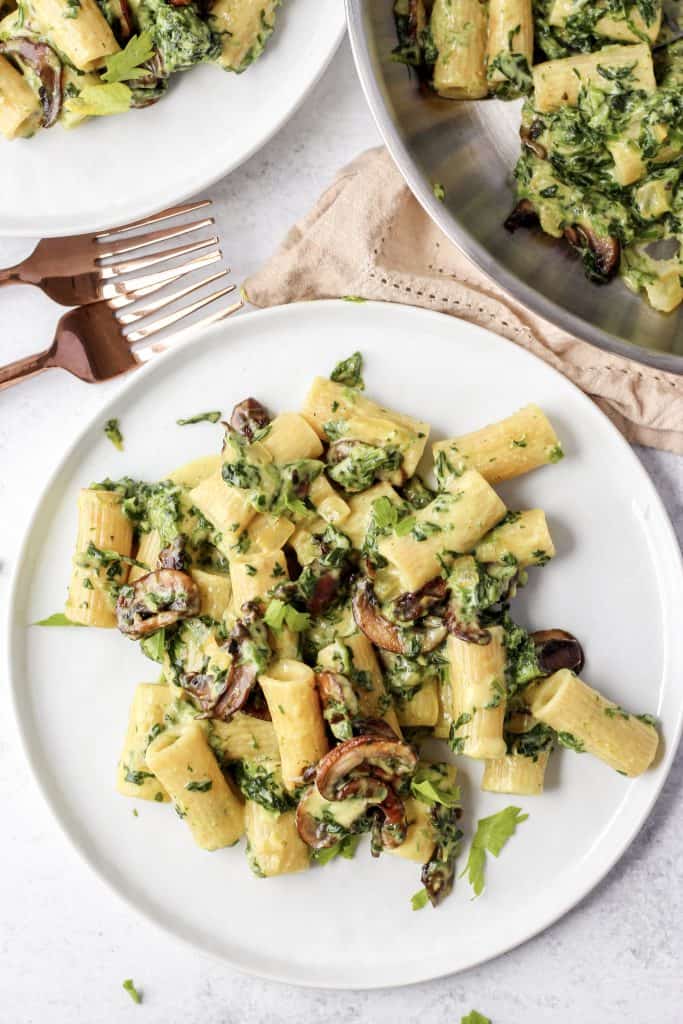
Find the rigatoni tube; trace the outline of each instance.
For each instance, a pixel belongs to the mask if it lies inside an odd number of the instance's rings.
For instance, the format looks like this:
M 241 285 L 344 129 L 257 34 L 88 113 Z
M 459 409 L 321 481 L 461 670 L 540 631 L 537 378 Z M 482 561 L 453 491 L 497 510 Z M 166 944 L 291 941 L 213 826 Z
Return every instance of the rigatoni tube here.
M 480 789 L 486 791 L 518 795 L 539 795 L 543 792 L 545 771 L 550 754 L 549 750 L 539 752 L 536 759 L 520 754 L 507 754 L 502 757 L 486 761 Z
M 283 779 L 286 787 L 291 791 L 301 784 L 303 774 L 306 768 L 317 763 L 328 749 L 323 716 L 312 670 L 303 663 L 292 660 L 282 660 L 274 663 L 267 674 L 258 678 L 264 693 L 279 744 Z
M 433 447 L 433 451 L 437 473 L 442 480 L 447 480 L 469 468 L 477 470 L 489 483 L 495 483 L 515 477 L 562 458 L 563 453 L 560 441 L 550 421 L 538 406 L 530 404 L 507 418 L 465 435 L 438 442 Z
M 490 627 L 491 641 L 485 645 L 467 642 L 453 635 L 448 636 L 446 651 L 449 664 L 451 705 L 450 714 L 452 723 L 450 742 L 455 752 L 477 759 L 503 758 L 507 749 L 503 734 L 506 698 L 505 683 L 505 667 L 506 659 L 503 628 L 499 626 Z
M 435 0 L 430 21 L 431 34 L 437 53 L 433 78 L 434 88 L 440 96 L 453 99 L 475 99 L 484 97 L 489 93 L 486 72 L 487 6 L 479 0 Z
M 604 697 L 568 670 L 563 669 L 525 690 L 523 695 L 536 719 L 550 726 L 557 732 L 559 742 L 580 752 L 591 753 L 619 772 L 628 776 L 639 776 L 650 766 L 656 754 L 659 740 L 656 728 L 624 710 Z
M 126 582 L 129 566 L 124 560 L 117 560 L 116 555 L 129 557 L 132 551 L 133 535 L 132 522 L 123 514 L 120 495 L 114 491 L 83 489 L 78 494 L 78 525 L 74 563 L 65 610 L 68 618 L 84 625 L 113 628 L 116 624 L 114 588 Z
M 148 745 L 163 730 L 164 714 L 171 698 L 171 691 L 168 686 L 148 683 L 143 683 L 136 687 L 129 714 L 128 727 L 121 756 L 117 768 L 116 788 L 121 795 L 147 800 L 161 802 L 168 800 L 168 796 L 164 788 L 147 766 L 145 759 Z
M 310 849 L 299 836 L 296 826 L 294 810 L 278 813 L 267 809 L 255 801 L 247 800 L 245 807 L 245 823 L 248 848 L 247 856 L 253 871 L 262 878 L 298 872 L 307 869 L 310 865 Z
M 163 732 L 148 746 L 146 757 L 147 766 L 159 779 L 171 797 L 180 816 L 186 821 L 198 846 L 207 850 L 214 850 L 235 844 L 244 832 L 244 805 L 224 776 L 208 744 L 205 733 L 200 725 L 192 723 L 179 734 Z

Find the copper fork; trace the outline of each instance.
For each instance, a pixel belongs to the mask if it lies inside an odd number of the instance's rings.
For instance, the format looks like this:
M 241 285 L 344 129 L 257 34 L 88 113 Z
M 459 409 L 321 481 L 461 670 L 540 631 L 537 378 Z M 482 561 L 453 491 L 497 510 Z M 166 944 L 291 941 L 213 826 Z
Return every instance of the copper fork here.
M 193 233 L 214 223 L 213 217 L 203 217 L 188 223 L 179 224 L 125 238 L 112 237 L 125 232 L 158 224 L 164 221 L 194 212 L 210 205 L 210 200 L 203 200 L 167 209 L 160 213 L 107 231 L 64 238 L 43 239 L 27 259 L 13 267 L 0 271 L 0 286 L 11 284 L 30 284 L 40 288 L 57 303 L 69 306 L 81 305 L 126 293 L 127 287 L 121 275 L 151 267 L 176 257 L 185 256 L 218 243 L 216 236 L 129 259 L 119 259 L 107 265 L 103 261 L 144 249 L 152 245 Z
M 53 367 L 63 368 L 82 380 L 90 383 L 109 379 L 135 368 L 174 345 L 185 332 L 178 332 L 158 341 L 150 340 L 161 331 L 235 290 L 234 283 L 127 332 L 131 325 L 139 323 L 200 288 L 226 275 L 229 271 L 225 269 L 128 312 L 120 312 L 168 283 L 168 279 L 153 282 L 149 280 L 123 295 L 70 310 L 59 319 L 53 344 L 43 352 L 16 361 L 0 369 L 0 391 Z M 239 301 L 200 320 L 196 326 L 205 326 L 223 319 L 239 309 L 244 304 Z M 153 276 L 164 277 L 169 271 Z M 186 269 L 175 272 L 177 277 Z

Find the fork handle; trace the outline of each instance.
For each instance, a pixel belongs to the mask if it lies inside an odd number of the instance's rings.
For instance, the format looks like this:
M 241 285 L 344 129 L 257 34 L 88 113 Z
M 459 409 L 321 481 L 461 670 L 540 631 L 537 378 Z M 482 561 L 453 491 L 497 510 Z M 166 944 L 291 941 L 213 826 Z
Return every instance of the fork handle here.
M 46 350 L 40 353 L 20 359 L 0 369 L 0 390 L 4 390 L 21 381 L 41 373 L 49 367 L 50 350 Z
M 27 283 L 22 276 L 21 272 L 24 264 L 18 264 L 16 266 L 4 269 L 0 269 L 0 288 L 4 285 Z

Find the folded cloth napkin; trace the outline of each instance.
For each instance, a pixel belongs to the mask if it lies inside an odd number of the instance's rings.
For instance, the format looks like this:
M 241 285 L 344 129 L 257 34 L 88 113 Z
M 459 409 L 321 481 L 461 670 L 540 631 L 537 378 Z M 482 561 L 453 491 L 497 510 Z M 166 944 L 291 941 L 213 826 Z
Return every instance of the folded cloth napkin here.
M 683 454 L 683 378 L 599 350 L 550 324 L 512 299 L 455 247 L 425 213 L 404 182 L 384 148 L 367 151 L 341 171 L 310 213 L 291 230 L 272 259 L 243 284 L 249 302 L 260 307 L 306 300 L 348 296 L 410 304 L 444 312 L 483 326 L 526 348 L 566 375 L 595 401 L 630 442 Z

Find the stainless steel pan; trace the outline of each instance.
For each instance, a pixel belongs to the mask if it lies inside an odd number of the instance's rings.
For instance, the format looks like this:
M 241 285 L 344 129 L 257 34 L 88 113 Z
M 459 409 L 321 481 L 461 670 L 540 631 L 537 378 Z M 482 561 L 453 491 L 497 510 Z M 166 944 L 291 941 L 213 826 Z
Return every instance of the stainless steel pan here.
M 396 42 L 391 0 L 346 0 L 348 25 L 354 56 L 364 92 L 388 149 L 417 199 L 452 241 L 515 298 L 540 315 L 599 347 L 683 374 L 683 312 L 666 315 L 655 312 L 617 280 L 606 286 L 598 287 L 585 280 L 580 264 L 563 244 L 524 229 L 511 236 L 501 225 L 513 206 L 512 170 L 519 153 L 520 104 L 493 100 L 474 102 L 447 101 L 418 90 L 416 80 L 405 66 L 390 60 Z M 447 190 L 444 203 L 435 199 L 431 187 L 438 182 Z

